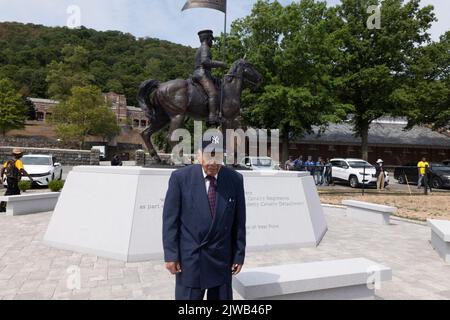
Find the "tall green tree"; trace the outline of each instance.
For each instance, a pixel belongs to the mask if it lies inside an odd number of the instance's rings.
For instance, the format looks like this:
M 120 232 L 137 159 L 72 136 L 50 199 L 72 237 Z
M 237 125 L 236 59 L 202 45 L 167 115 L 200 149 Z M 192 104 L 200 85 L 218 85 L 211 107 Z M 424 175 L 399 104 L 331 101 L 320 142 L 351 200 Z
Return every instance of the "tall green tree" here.
M 432 6 L 420 7 L 420 0 L 411 0 L 406 2 L 402 0 L 342 0 L 341 4 L 334 8 L 336 19 L 329 20 L 335 29 L 332 35 L 335 41 L 335 47 L 339 49 L 336 59 L 333 76 L 337 78 L 337 94 L 342 101 L 353 106 L 353 114 L 352 121 L 355 134 L 361 138 L 362 157 L 368 160 L 368 134 L 371 123 L 382 116 L 395 114 L 404 116 L 407 107 L 405 98 L 401 99 L 400 87 L 407 91 L 403 86 L 411 83 L 409 75 L 409 69 L 415 58 L 420 53 L 421 47 L 426 45 L 431 41 L 428 31 L 435 20 Z M 369 28 L 367 22 L 372 12 L 367 13 L 370 5 L 381 6 L 381 29 Z
M 69 96 L 73 87 L 80 86 L 86 86 L 94 83 L 95 79 L 93 75 L 86 71 L 89 61 L 88 57 L 89 53 L 86 49 L 80 46 L 75 46 L 67 45 L 61 50 L 65 60 L 61 62 L 52 61 L 49 65 L 47 78 L 48 86 L 48 93 L 51 98 L 58 100 L 64 100 Z
M 71 95 L 67 100 L 63 101 L 53 108 L 52 112 L 51 123 L 55 125 L 55 129 L 60 139 L 65 143 L 77 144 L 83 149 L 87 136 L 99 136 L 105 139 L 112 138 L 120 132 L 116 117 L 102 95 L 101 90 L 94 86 L 88 86 L 86 87 L 74 87 L 71 91 Z
M 450 129 L 450 31 L 440 37 L 440 41 L 432 43 L 429 46 L 421 47 L 411 66 L 408 71 L 409 81 L 397 90 L 396 94 L 399 104 L 407 106 L 407 114 L 409 121 L 408 127 L 416 125 L 431 125 L 435 130 Z
M 7 79 L 0 79 L 0 132 L 3 136 L 9 131 L 15 129 L 20 129 L 24 128 L 26 119 L 28 115 L 28 111 L 21 96 L 15 89 L 12 82 Z
M 333 58 L 336 50 L 333 46 L 330 26 L 328 22 L 330 13 L 325 2 L 319 2 L 312 0 L 305 0 L 294 2 L 284 7 L 277 1 L 259 0 L 254 6 L 250 15 L 233 23 L 230 40 L 229 61 L 245 56 L 255 65 L 265 78 L 265 84 L 258 90 L 245 92 L 243 99 L 244 110 L 243 114 L 245 121 L 248 125 L 262 128 L 279 129 L 283 140 L 282 159 L 288 158 L 288 146 L 291 140 L 306 133 L 312 132 L 314 126 L 324 127 L 330 122 L 337 122 L 344 118 L 349 109 L 347 105 L 340 103 L 333 98 L 332 92 L 335 85 L 331 75 L 334 69 Z

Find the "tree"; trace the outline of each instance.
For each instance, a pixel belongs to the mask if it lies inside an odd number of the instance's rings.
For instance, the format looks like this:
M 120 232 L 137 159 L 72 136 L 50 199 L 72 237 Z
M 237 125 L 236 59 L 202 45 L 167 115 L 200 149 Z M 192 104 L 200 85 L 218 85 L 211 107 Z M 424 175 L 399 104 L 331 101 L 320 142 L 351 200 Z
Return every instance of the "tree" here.
M 49 70 L 47 78 L 48 86 L 48 93 L 51 98 L 58 100 L 64 100 L 69 96 L 73 87 L 78 86 L 86 86 L 94 83 L 95 79 L 90 73 L 86 72 L 86 69 L 88 65 L 88 51 L 80 46 L 73 46 L 67 45 L 61 50 L 65 61 L 61 62 L 52 61 L 48 67 Z
M 336 92 L 338 97 L 344 102 L 353 106 L 353 114 L 352 121 L 355 134 L 361 137 L 362 158 L 368 160 L 368 134 L 371 123 L 375 120 L 385 115 L 405 115 L 406 105 L 400 102 L 406 102 L 406 99 L 400 99 L 401 95 L 399 88 L 403 88 L 403 92 L 409 91 L 404 86 L 411 83 L 408 71 L 414 58 L 419 54 L 421 47 L 430 42 L 430 37 L 427 32 L 435 19 L 431 6 L 420 8 L 420 0 L 411 0 L 404 4 L 404 0 L 342 0 L 341 4 L 334 8 L 337 19 L 329 20 L 335 29 L 331 35 L 335 40 L 335 47 L 339 49 L 336 59 L 336 67 L 332 76 L 336 77 L 338 86 Z M 370 15 L 367 11 L 370 5 L 381 5 L 381 29 L 368 28 L 367 21 Z
M 116 31 L 103 32 L 85 28 L 71 29 L 64 27 L 48 27 L 37 25 L 12 22 L 0 22 L 0 78 L 8 78 L 12 80 L 17 90 L 22 89 L 27 96 L 43 98 L 67 98 L 70 94 L 70 89 L 74 86 L 96 85 L 104 92 L 111 90 L 126 94 L 129 105 L 137 105 L 136 97 L 139 84 L 150 77 L 162 81 L 177 78 L 187 78 L 192 71 L 195 50 L 189 47 L 151 38 L 137 38 L 129 34 Z
M 435 42 L 420 49 L 413 63 L 408 71 L 409 81 L 397 90 L 395 97 L 398 99 L 399 104 L 408 106 L 407 113 L 409 121 L 408 126 L 410 128 L 416 125 L 431 125 L 435 130 L 446 129 L 450 129 L 450 31 L 441 37 L 439 42 Z
M 10 80 L 6 79 L 0 79 L 0 131 L 2 135 L 5 135 L 8 131 L 16 129 L 20 129 L 24 128 L 26 119 L 27 119 L 28 111 L 24 104 L 21 96 L 14 88 L 13 84 Z
M 298 3 L 294 2 L 284 7 L 277 1 L 259 0 L 254 6 L 250 15 L 233 23 L 229 43 L 230 47 L 228 60 L 232 61 L 246 55 L 248 60 L 252 62 L 263 75 L 265 79 L 264 85 L 258 90 L 245 92 L 243 96 L 243 118 L 248 125 L 263 128 L 279 129 L 283 140 L 282 159 L 287 159 L 289 141 L 313 130 L 314 125 L 324 127 L 330 122 L 340 121 L 349 110 L 347 106 L 336 101 L 331 93 L 335 84 L 330 75 L 334 68 L 332 59 L 335 49 L 332 45 L 328 21 L 329 11 L 325 2 L 316 2 L 312 0 L 303 0 Z
M 110 108 L 101 93 L 99 88 L 92 86 L 86 87 L 74 87 L 71 91 L 71 95 L 67 100 L 63 101 L 53 108 L 52 113 L 51 123 L 55 125 L 55 129 L 60 139 L 65 143 L 78 143 L 82 149 L 88 136 L 100 136 L 105 139 L 112 138 L 120 132 L 115 115 Z

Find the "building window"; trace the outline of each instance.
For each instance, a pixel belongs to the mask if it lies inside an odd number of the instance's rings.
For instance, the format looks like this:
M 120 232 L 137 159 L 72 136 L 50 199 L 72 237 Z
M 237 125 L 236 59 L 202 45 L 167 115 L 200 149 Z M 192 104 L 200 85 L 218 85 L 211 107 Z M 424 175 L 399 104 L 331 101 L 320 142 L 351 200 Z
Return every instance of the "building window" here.
M 36 120 L 39 121 L 44 121 L 44 113 L 42 112 L 37 112 L 36 115 Z
M 147 125 L 147 121 L 145 120 L 141 120 L 141 127 L 146 127 Z
M 133 127 L 137 128 L 138 126 L 139 128 L 139 120 L 135 119 L 133 121 Z

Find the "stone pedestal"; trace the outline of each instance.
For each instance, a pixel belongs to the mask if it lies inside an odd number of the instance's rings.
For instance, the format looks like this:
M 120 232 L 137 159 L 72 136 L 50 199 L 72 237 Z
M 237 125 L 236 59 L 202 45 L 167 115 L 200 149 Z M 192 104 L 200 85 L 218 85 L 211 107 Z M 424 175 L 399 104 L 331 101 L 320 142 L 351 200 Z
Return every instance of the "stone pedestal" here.
M 137 150 L 135 154 L 136 167 L 137 166 L 143 167 L 145 164 L 145 156 L 146 158 L 145 151 L 143 150 Z
M 381 285 L 381 281 L 388 281 L 392 279 L 392 272 L 390 268 L 364 258 L 351 259 L 311 262 L 307 263 L 290 265 L 270 266 L 250 269 L 246 269 L 238 276 L 233 278 L 233 287 L 244 299 L 249 300 L 352 300 L 375 299 L 375 287 Z
M 446 263 L 450 263 L 450 221 L 442 220 L 434 220 L 432 219 L 427 221 L 431 229 L 431 243 L 433 247 L 439 254 Z
M 143 261 L 162 258 L 162 211 L 169 178 L 172 170 L 162 169 L 147 169 L 136 167 L 75 167 L 69 174 L 66 183 L 54 212 L 44 239 L 47 244 L 58 248 L 72 250 L 125 261 Z M 247 207 L 247 250 L 295 247 L 312 247 L 318 245 L 327 230 L 327 225 L 313 178 L 306 173 L 276 172 L 240 172 L 244 175 Z

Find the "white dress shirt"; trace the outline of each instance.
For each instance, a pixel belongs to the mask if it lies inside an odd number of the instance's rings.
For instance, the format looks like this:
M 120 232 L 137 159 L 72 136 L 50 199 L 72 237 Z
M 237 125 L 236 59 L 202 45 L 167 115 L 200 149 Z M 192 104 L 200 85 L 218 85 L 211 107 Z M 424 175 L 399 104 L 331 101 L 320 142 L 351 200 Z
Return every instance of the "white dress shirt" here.
M 202 167 L 202 170 L 205 182 L 206 191 L 207 195 L 209 190 L 210 184 L 210 183 L 209 179 L 206 179 L 208 175 L 207 174 Z M 216 182 L 218 178 L 218 174 L 216 174 L 215 176 Z

